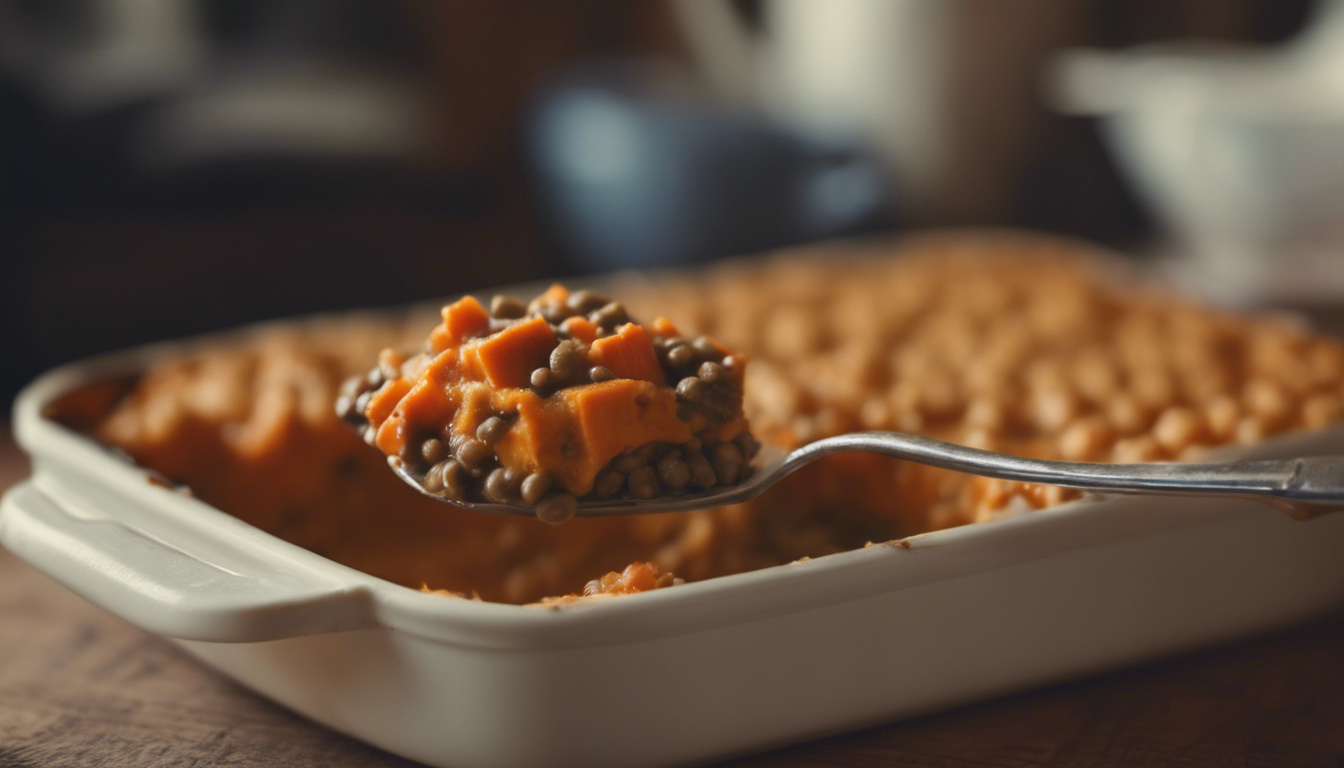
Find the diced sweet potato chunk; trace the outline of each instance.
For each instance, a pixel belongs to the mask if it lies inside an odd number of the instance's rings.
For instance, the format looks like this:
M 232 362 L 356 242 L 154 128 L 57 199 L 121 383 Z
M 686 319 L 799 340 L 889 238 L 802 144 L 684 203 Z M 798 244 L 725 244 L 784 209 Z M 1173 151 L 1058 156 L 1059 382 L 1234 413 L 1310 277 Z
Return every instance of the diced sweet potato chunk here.
M 537 297 L 537 301 L 542 304 L 562 304 L 567 300 L 570 295 L 570 291 L 560 284 L 555 282 L 547 290 Z
M 658 335 L 664 337 L 670 337 L 681 336 L 680 332 L 672 322 L 666 316 L 659 316 L 648 326 Z
M 580 443 L 586 448 L 579 464 L 581 474 L 591 477 L 610 460 L 624 451 L 657 441 L 680 443 L 690 439 L 692 435 L 691 425 L 677 417 L 677 401 L 674 393 L 666 388 L 660 388 L 650 382 L 630 379 L 619 379 L 565 390 L 556 394 L 563 398 L 576 425 Z
M 605 367 L 619 378 L 647 381 L 659 386 L 666 386 L 667 378 L 660 365 L 650 339 L 643 327 L 628 322 L 619 328 L 616 334 L 592 341 L 590 357 L 595 364 Z
M 430 342 L 433 349 L 438 352 L 460 344 L 467 340 L 484 332 L 489 328 L 491 314 L 473 297 L 467 296 L 452 304 L 444 307 L 442 311 L 443 323 L 432 331 Z
M 584 317 L 576 316 L 565 319 L 561 324 L 562 330 L 572 338 L 590 344 L 597 339 L 598 326 Z
M 549 324 L 542 317 L 535 317 L 504 330 L 478 344 L 476 350 L 482 371 L 490 385 L 497 388 L 508 387 L 528 387 L 530 374 L 534 369 L 546 366 L 551 352 L 557 344 L 557 339 Z
M 370 400 L 367 412 L 369 420 L 374 423 L 378 423 L 390 416 L 400 401 L 411 389 L 411 382 L 405 379 L 397 379 L 386 383 L 374 394 Z

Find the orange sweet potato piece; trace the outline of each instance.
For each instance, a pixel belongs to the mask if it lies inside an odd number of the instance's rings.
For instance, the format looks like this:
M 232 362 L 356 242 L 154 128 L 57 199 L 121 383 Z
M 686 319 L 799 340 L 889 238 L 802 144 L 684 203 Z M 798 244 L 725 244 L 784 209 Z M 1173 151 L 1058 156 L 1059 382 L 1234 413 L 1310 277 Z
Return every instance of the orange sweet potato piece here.
M 577 428 L 577 439 L 583 450 L 583 455 L 566 467 L 572 477 L 585 484 L 579 488 L 570 487 L 571 493 L 587 492 L 595 475 L 608 462 L 623 451 L 657 441 L 680 443 L 691 438 L 691 425 L 677 418 L 677 403 L 675 395 L 670 389 L 657 387 L 646 380 L 618 379 L 610 381 L 561 390 L 556 395 L 564 400 Z
M 380 424 L 389 417 L 396 407 L 398 403 L 411 389 L 411 383 L 405 379 L 397 379 L 386 383 L 372 395 L 365 412 L 366 418 L 373 424 Z
M 504 465 L 529 472 L 538 470 L 553 471 L 562 485 L 566 483 L 562 468 L 579 454 L 575 449 L 577 442 L 566 412 L 563 408 L 553 407 L 531 390 L 507 390 L 490 393 L 491 412 L 514 412 L 518 415 L 513 426 L 494 447 Z
M 555 283 L 538 297 L 538 301 L 543 304 L 562 304 L 568 299 L 570 292 L 561 284 Z
M 649 327 L 656 335 L 664 337 L 673 337 L 682 335 L 673 323 L 666 316 L 659 316 L 650 323 Z
M 528 387 L 532 370 L 547 365 L 550 353 L 557 346 L 557 340 L 547 321 L 539 316 L 510 327 L 480 342 L 476 350 L 482 372 L 491 386 L 496 388 L 513 387 Z
M 561 324 L 562 330 L 572 338 L 590 344 L 597 339 L 598 329 L 597 325 L 583 317 L 575 316 L 565 319 Z
M 616 334 L 598 339 L 592 342 L 589 356 L 594 365 L 604 366 L 619 378 L 647 381 L 661 387 L 667 384 L 666 376 L 659 363 L 650 339 L 643 327 L 628 322 L 619 328 Z
M 442 308 L 442 323 L 432 331 L 430 340 L 433 350 L 439 351 L 459 345 L 468 339 L 480 334 L 489 328 L 490 320 L 489 312 L 473 297 L 467 296 L 452 304 Z
M 397 409 L 405 420 L 411 424 L 435 426 L 448 423 L 458 405 L 449 394 L 450 390 L 445 384 L 447 378 L 443 366 L 427 370 L 414 384 L 400 402 Z
M 637 561 L 629 565 L 621 572 L 610 572 L 599 579 L 600 592 L 607 594 L 629 594 L 656 589 L 658 579 L 662 574 L 662 570 L 652 563 Z
M 377 430 L 374 443 L 379 450 L 389 456 L 399 455 L 405 445 L 407 421 L 399 412 L 395 412 L 380 424 Z
M 491 391 L 487 385 L 476 382 L 457 387 L 457 408 L 451 419 L 451 429 L 454 434 L 463 435 L 474 435 L 482 422 L 493 413 L 490 405 Z M 505 390 L 513 393 L 518 390 Z

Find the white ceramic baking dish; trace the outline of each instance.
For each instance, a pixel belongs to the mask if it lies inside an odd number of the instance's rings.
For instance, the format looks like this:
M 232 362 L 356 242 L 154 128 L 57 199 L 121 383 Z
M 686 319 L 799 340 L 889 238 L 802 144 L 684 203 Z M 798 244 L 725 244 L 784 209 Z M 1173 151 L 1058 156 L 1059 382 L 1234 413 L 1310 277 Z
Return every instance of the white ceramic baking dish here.
M 56 370 L 27 387 L 15 406 L 16 437 L 33 458 L 34 477 L 11 490 L 0 505 L 0 541 L 19 556 L 101 607 L 173 641 L 211 666 L 320 723 L 410 758 L 441 766 L 649 766 L 693 763 L 787 744 L 1168 654 L 1283 624 L 1344 605 L 1344 513 L 1301 523 L 1251 501 L 1146 498 L 1093 500 L 740 575 L 625 597 L 549 608 L 487 604 L 427 595 L 357 572 L 268 535 L 204 503 L 149 481 L 150 475 L 41 415 L 50 399 L 89 379 L 134 369 L 161 350 L 150 349 Z M 1256 456 L 1344 452 L 1344 429 L 1265 443 Z

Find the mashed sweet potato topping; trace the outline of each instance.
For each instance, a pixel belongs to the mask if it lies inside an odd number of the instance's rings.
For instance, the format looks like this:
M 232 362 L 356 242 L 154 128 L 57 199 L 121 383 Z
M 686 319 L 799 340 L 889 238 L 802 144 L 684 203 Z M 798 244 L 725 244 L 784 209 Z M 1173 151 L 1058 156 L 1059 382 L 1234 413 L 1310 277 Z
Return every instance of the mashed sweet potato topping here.
M 944 235 L 875 246 L 833 246 L 717 266 L 650 284 L 635 280 L 612 287 L 635 315 L 665 316 L 689 334 L 707 334 L 752 359 L 744 380 L 745 411 L 757 436 L 787 447 L 851 430 L 891 428 L 1028 456 L 1102 461 L 1148 461 L 1192 458 L 1209 447 L 1252 443 L 1279 432 L 1326 427 L 1344 416 L 1344 345 L 1281 317 L 1247 317 L 1192 304 L 1119 275 L 1085 246 L 1043 237 L 999 234 Z M 1074 495 L 1065 489 L 977 478 L 870 455 L 841 455 L 808 467 L 752 503 L 716 510 L 604 519 L 575 519 L 561 525 L 452 509 L 405 486 L 387 467 L 384 454 L 363 442 L 334 412 L 342 380 L 364 371 L 382 348 L 413 349 L 436 319 L 346 315 L 249 332 L 163 357 L 126 387 L 98 384 L 59 403 L 56 414 L 227 512 L 338 562 L 414 588 L 510 603 L 584 599 L 656 588 L 750 570 L 1061 503 Z

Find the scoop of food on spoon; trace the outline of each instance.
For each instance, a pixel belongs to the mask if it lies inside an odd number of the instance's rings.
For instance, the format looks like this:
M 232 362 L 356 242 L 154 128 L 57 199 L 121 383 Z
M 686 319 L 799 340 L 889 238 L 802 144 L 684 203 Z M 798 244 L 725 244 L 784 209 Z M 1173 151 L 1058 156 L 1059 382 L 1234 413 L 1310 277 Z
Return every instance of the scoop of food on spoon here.
M 854 433 L 816 441 L 788 453 L 759 443 L 750 435 L 742 408 L 744 360 L 709 337 L 686 338 L 664 317 L 645 326 L 631 321 L 623 305 L 589 290 L 570 292 L 557 284 L 528 303 L 496 295 L 488 308 L 470 296 L 445 307 L 421 354 L 410 356 L 385 349 L 373 371 L 347 380 L 336 403 L 337 413 L 388 456 L 390 466 L 406 482 L 427 495 L 464 508 L 561 522 L 574 516 L 590 517 L 691 510 L 733 504 L 755 497 L 797 469 L 831 454 L 864 451 L 972 474 L 1102 492 L 1202 495 L 1255 498 L 1303 519 L 1344 506 L 1344 457 L 1202 463 L 1104 464 L 1044 460 L 995 453 L 910 434 L 883 432 Z

